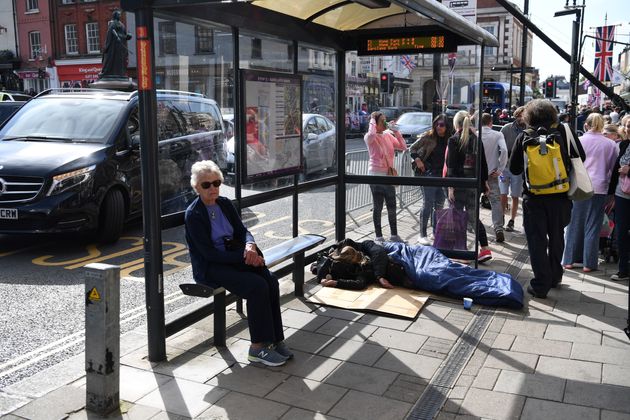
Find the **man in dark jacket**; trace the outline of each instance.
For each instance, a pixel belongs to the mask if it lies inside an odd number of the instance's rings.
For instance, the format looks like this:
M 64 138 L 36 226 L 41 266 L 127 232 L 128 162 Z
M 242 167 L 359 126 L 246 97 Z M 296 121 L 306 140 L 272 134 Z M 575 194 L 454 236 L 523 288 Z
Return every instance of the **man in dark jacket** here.
M 526 181 L 524 153 L 523 143 L 526 133 L 521 133 L 517 138 L 512 151 L 509 164 L 510 172 L 516 175 L 523 174 L 523 221 L 530 257 L 530 261 L 534 277 L 527 288 L 528 292 L 535 297 L 546 298 L 548 291 L 558 286 L 562 282 L 563 269 L 561 263 L 564 250 L 564 229 L 570 221 L 572 206 L 566 192 L 540 195 L 534 194 L 529 190 Z M 558 120 L 556 108 L 549 100 L 536 99 L 526 105 L 524 118 L 527 126 L 537 132 L 539 128 L 544 128 L 548 134 L 555 134 L 561 137 L 559 143 L 565 167 L 570 171 L 570 156 L 576 157 L 578 154 L 584 160 L 585 154 L 579 141 L 574 133 L 578 150 L 567 151 L 567 138 L 563 126 L 558 126 Z

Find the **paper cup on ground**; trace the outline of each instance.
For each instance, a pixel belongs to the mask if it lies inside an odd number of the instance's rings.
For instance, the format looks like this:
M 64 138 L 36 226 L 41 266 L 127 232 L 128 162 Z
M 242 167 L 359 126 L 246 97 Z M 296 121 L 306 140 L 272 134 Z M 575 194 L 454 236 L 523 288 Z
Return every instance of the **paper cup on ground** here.
M 473 299 L 471 298 L 466 297 L 464 298 L 463 299 L 463 304 L 465 309 L 471 309 L 473 303 Z

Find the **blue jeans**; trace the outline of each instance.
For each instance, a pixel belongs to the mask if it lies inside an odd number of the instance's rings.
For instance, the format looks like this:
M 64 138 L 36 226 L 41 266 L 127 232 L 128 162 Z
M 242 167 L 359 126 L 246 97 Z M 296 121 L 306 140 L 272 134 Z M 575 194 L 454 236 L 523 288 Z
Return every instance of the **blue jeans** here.
M 615 196 L 615 231 L 617 236 L 618 254 L 619 258 L 618 263 L 618 271 L 622 274 L 628 274 L 630 271 L 630 232 L 630 199 Z
M 571 220 L 565 231 L 565 249 L 562 264 L 567 265 L 578 262 L 582 262 L 584 267 L 592 269 L 598 269 L 599 239 L 604 213 L 604 207 L 606 195 L 602 194 L 596 194 L 588 200 L 574 202 L 571 214 Z
M 435 228 L 435 210 L 443 209 L 446 196 L 443 187 L 436 187 L 422 186 L 424 201 L 423 207 L 421 212 L 420 235 L 427 238 L 427 227 L 429 218 L 431 218 L 433 227 Z

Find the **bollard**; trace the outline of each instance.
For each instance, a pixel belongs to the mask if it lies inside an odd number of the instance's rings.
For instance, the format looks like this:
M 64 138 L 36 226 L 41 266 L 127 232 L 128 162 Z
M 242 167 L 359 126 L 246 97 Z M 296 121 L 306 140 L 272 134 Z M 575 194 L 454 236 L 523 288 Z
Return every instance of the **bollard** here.
M 104 264 L 95 263 L 85 266 L 85 300 L 86 308 L 85 312 L 86 400 L 86 409 L 93 412 L 104 415 L 119 409 L 120 347 L 120 267 Z

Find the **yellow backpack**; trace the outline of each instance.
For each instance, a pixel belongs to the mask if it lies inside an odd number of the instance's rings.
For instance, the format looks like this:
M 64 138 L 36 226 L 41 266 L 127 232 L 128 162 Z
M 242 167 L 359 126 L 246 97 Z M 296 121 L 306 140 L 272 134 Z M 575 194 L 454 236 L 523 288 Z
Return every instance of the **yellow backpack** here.
M 533 194 L 537 195 L 554 194 L 568 192 L 569 188 L 569 178 L 566 164 L 561 151 L 560 141 L 563 139 L 558 135 L 547 135 L 545 132 L 537 133 L 531 130 L 525 130 L 526 134 L 523 143 L 524 155 L 526 171 L 525 178 L 528 189 Z

